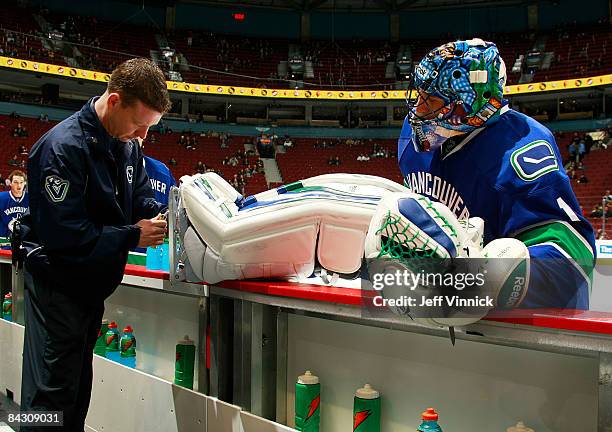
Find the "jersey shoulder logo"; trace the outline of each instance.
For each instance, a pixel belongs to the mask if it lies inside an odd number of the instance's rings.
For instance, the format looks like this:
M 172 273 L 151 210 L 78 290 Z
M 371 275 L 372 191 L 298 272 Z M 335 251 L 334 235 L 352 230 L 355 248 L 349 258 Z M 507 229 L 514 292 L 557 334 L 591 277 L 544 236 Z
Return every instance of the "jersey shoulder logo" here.
M 525 181 L 533 181 L 548 173 L 559 169 L 559 165 L 555 154 L 551 144 L 544 140 L 536 140 L 519 149 L 515 150 L 510 157 L 511 164 L 514 170 L 521 179 Z
M 129 184 L 131 184 L 133 180 L 133 166 L 129 165 L 131 166 L 127 166 L 126 171 L 127 180 Z
M 64 200 L 68 192 L 70 184 L 69 180 L 64 180 L 56 175 L 51 175 L 46 177 L 45 182 L 45 189 L 48 195 L 52 202 L 58 203 Z

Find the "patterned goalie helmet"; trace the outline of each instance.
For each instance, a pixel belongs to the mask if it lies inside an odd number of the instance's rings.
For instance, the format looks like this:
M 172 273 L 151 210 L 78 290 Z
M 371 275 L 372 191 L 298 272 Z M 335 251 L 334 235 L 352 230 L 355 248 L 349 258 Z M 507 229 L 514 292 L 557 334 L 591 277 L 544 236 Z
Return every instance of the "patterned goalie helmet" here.
M 453 136 L 470 132 L 478 128 L 490 125 L 498 120 L 503 98 L 503 92 L 506 80 L 506 67 L 495 44 L 478 39 L 451 42 L 434 49 L 425 56 L 414 70 L 407 98 L 409 111 L 408 119 L 412 129 L 412 140 L 417 151 L 429 151 L 441 146 L 447 139 Z

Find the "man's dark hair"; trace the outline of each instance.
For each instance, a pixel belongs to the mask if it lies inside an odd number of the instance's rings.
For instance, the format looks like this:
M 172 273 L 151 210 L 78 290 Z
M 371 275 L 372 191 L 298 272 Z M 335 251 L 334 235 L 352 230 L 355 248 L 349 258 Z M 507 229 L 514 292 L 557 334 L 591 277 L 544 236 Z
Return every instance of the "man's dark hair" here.
M 131 105 L 137 100 L 158 112 L 163 114 L 169 111 L 171 107 L 171 103 L 166 84 L 164 75 L 160 68 L 151 60 L 143 58 L 133 58 L 122 63 L 113 70 L 107 88 L 109 93 L 119 93 L 124 104 Z
M 13 179 L 13 177 L 17 176 L 21 176 L 24 180 L 25 181 L 27 180 L 27 176 L 26 175 L 23 171 L 19 170 L 14 170 L 9 174 L 8 178 L 11 183 Z

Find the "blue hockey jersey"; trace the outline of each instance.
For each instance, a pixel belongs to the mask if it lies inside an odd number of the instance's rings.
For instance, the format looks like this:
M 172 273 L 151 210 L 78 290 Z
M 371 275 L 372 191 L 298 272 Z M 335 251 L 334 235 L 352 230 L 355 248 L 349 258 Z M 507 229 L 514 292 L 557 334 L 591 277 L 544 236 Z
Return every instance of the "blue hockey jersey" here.
M 151 157 L 144 155 L 143 162 L 155 196 L 155 200 L 167 206 L 169 197 L 170 188 L 176 184 L 174 177 L 167 166 L 163 163 Z
M 9 237 L 14 221 L 20 218 L 28 209 L 29 203 L 28 194 L 24 191 L 22 197 L 18 198 L 14 197 L 12 193 L 9 191 L 0 193 L 0 208 L 1 216 L 0 237 Z
M 416 193 L 422 194 L 449 207 L 460 220 L 480 216 L 485 222 L 485 244 L 496 238 L 516 237 L 528 246 L 531 259 L 529 288 L 520 307 L 553 307 L 587 309 L 595 252 L 593 228 L 583 216 L 562 164 L 558 148 L 551 132 L 538 122 L 505 106 L 499 120 L 491 126 L 476 130 L 461 139 L 447 141 L 442 147 L 430 152 L 417 152 L 411 140 L 411 125 L 405 120 L 398 144 L 398 160 L 406 186 Z

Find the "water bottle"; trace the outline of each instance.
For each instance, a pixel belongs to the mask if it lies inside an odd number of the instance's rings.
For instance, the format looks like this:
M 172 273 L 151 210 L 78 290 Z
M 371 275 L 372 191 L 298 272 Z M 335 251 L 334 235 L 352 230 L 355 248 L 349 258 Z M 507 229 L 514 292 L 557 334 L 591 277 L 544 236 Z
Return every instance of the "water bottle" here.
M 315 432 L 319 432 L 320 416 L 320 387 L 319 378 L 311 373 L 310 371 L 306 371 L 304 375 L 299 376 L 296 386 L 295 393 L 295 427 L 298 431 Z
M 422 423 L 417 429 L 418 432 L 443 432 L 438 423 L 438 414 L 433 408 L 429 408 L 424 412 L 422 414 Z
M 381 428 L 380 424 L 381 418 L 381 404 L 380 393 L 372 388 L 370 384 L 365 384 L 363 388 L 358 389 L 355 394 L 354 400 L 353 421 L 353 432 L 380 432 Z
M 190 340 L 188 336 L 186 335 L 183 340 L 179 340 L 176 346 L 175 375 L 174 383 L 185 388 L 193 389 L 195 353 L 195 345 L 193 340 Z
M 133 334 L 133 330 L 131 326 L 127 325 L 124 329 L 120 341 L 120 363 L 124 365 L 132 368 L 136 368 L 136 340 Z
M 106 357 L 106 348 L 105 337 L 108 330 L 109 325 L 108 320 L 104 319 L 103 318 L 96 343 L 94 347 L 94 354 L 104 357 Z
M 146 270 L 161 270 L 161 250 L 159 246 L 152 246 L 147 247 L 146 260 Z
M 119 338 L 120 340 L 119 332 L 117 328 L 117 322 L 111 321 L 108 326 L 108 329 L 105 336 L 106 357 L 111 360 L 118 362 L 120 361 Z
M 12 312 L 12 293 L 8 292 L 4 297 L 3 303 L 2 306 L 2 318 L 5 320 L 9 321 L 13 321 Z

